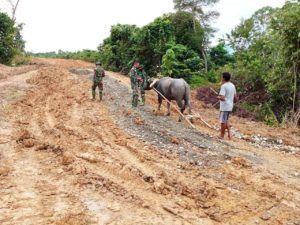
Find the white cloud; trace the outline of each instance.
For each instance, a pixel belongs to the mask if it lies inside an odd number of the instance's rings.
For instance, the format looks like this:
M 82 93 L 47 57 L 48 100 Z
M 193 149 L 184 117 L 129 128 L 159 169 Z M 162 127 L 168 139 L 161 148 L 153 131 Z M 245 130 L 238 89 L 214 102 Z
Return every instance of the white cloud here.
M 95 49 L 109 34 L 111 25 L 119 23 L 126 24 L 134 24 L 142 26 L 152 21 L 157 17 L 169 12 L 173 12 L 173 0 L 95 0 L 20 0 L 20 4 L 17 13 L 17 21 L 25 23 L 23 34 L 26 41 L 26 49 L 33 52 L 56 51 L 59 49 L 73 51 L 84 49 Z M 239 23 L 242 17 L 247 18 L 255 11 L 263 6 L 269 5 L 274 6 L 282 6 L 285 0 L 220 0 L 220 2 L 216 7 L 221 15 L 214 25 L 218 29 L 217 38 L 228 32 Z M 0 9 L 3 4 L 7 0 L 0 0 Z

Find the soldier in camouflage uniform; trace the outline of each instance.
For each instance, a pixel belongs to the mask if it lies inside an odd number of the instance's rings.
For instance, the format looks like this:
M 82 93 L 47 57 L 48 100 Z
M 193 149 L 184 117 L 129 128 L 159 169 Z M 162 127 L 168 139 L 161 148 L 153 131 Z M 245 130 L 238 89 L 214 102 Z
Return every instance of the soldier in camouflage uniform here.
M 102 101 L 103 93 L 103 77 L 105 76 L 105 72 L 103 68 L 101 67 L 101 63 L 99 62 L 96 63 L 96 68 L 94 69 L 94 73 L 92 89 L 92 94 L 93 100 L 95 100 L 96 94 L 96 89 L 98 86 L 99 90 L 99 95 L 100 101 Z
M 135 62 L 134 65 L 130 71 L 130 75 L 132 92 L 132 105 L 133 107 L 137 107 L 139 98 L 139 94 L 141 97 L 143 106 L 145 103 L 145 92 L 144 87 L 146 80 L 146 75 L 142 67 L 139 62 Z

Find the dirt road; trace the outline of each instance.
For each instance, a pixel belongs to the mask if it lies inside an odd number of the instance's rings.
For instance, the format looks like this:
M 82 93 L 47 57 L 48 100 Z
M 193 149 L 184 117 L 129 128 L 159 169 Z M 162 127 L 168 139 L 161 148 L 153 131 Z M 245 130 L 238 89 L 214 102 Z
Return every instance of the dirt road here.
M 0 80 L 0 224 L 6 225 L 17 224 L 55 224 L 59 225 L 112 224 L 270 224 L 300 224 L 300 155 L 296 148 L 298 131 L 290 136 L 295 149 L 293 153 L 252 146 L 244 141 L 219 142 L 215 137 L 216 132 L 207 129 L 198 122 L 195 124 L 204 132 L 196 132 L 183 123 L 176 122 L 176 116 L 168 118 L 153 112 L 156 97 L 154 93 L 147 93 L 148 104 L 133 111 L 130 106 L 130 94 L 128 78 L 110 72 L 105 80 L 105 93 L 104 102 L 90 101 L 90 75 L 75 69 L 92 68 L 90 64 L 78 61 L 54 60 L 36 60 L 40 67 L 34 67 L 32 71 Z M 286 138 L 283 131 L 282 140 Z

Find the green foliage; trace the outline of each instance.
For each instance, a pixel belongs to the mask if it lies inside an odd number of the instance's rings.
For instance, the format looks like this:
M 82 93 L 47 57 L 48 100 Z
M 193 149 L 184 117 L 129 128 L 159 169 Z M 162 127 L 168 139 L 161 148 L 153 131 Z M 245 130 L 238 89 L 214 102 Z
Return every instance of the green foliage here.
M 216 18 L 219 14 L 218 12 L 209 10 L 208 7 L 210 7 L 220 1 L 218 0 L 173 0 L 175 8 L 179 11 L 186 11 L 192 13 L 192 15 L 199 20 L 201 24 L 206 30 L 207 31 L 212 30 L 209 24 L 212 20 Z
M 205 75 L 206 79 L 210 82 L 212 83 L 216 83 L 218 81 L 219 75 L 220 73 L 215 70 L 212 70 L 208 71 Z
M 25 46 L 25 42 L 22 37 L 21 33 L 23 26 L 23 24 L 15 24 L 15 23 L 7 14 L 3 13 L 0 12 L 0 63 L 7 64 L 7 65 L 16 64 L 22 63 L 26 61 L 25 58 L 24 50 Z M 24 58 L 21 61 L 20 58 Z
M 164 17 L 159 17 L 149 24 L 141 28 L 136 37 L 137 39 L 136 50 L 136 54 L 137 58 L 141 61 L 145 68 L 145 69 L 150 76 L 155 75 L 160 72 L 160 68 L 162 63 L 162 57 L 168 49 L 170 44 L 174 43 L 175 40 L 174 35 L 174 28 L 171 23 L 169 19 Z
M 279 126 L 279 123 L 271 107 L 267 102 L 266 104 L 262 105 L 260 111 L 259 109 L 261 120 L 263 120 L 267 125 L 272 126 Z
M 15 43 L 15 38 L 17 29 L 14 26 L 14 21 L 10 19 L 8 15 L 0 12 L 0 63 L 7 64 L 11 64 L 12 61 L 14 56 L 16 55 L 17 51 Z
M 277 40 L 275 48 L 279 51 L 280 55 L 274 54 L 269 57 L 274 60 L 276 64 L 280 66 L 275 68 L 274 72 L 270 73 L 270 76 L 265 77 L 266 82 L 268 82 L 268 88 L 277 101 L 283 98 L 286 100 L 286 105 L 294 111 L 300 112 L 300 6 L 299 2 L 291 3 L 293 2 L 287 2 L 281 10 L 277 10 L 274 14 L 271 21 L 271 25 L 273 36 Z M 276 98 L 278 94 L 278 98 Z
M 21 54 L 18 54 L 14 57 L 12 61 L 12 65 L 17 66 L 28 64 L 30 61 L 30 56 L 24 53 L 19 53 Z
M 187 48 L 186 46 L 178 44 L 174 44 L 168 49 L 162 60 L 162 74 L 166 76 L 169 76 L 175 78 L 184 78 L 189 83 L 192 76 L 198 74 L 199 76 L 199 72 L 202 66 L 200 58 L 196 52 L 192 50 Z
M 250 18 L 242 21 L 240 25 L 238 25 L 231 33 L 230 40 L 231 47 L 237 52 L 249 49 L 255 48 L 259 50 L 260 47 L 262 47 L 261 42 L 261 37 L 265 36 L 268 32 L 270 27 L 270 22 L 275 11 L 278 10 L 270 7 L 264 7 L 255 12 Z
M 118 24 L 111 27 L 111 34 L 109 38 L 105 39 L 103 45 L 99 45 L 100 55 L 100 59 L 104 67 L 111 70 L 116 71 L 120 71 L 124 73 L 128 73 L 130 69 L 131 65 L 128 65 L 129 61 L 132 61 L 135 56 L 135 37 L 136 33 L 139 29 L 133 25 L 124 25 Z
M 264 123 L 270 126 L 279 126 L 279 122 L 276 116 L 269 103 L 266 103 L 258 105 L 251 103 L 246 102 L 242 102 L 239 106 L 244 109 L 255 114 L 259 120 L 264 121 Z
M 230 54 L 229 53 L 227 49 L 226 50 L 225 42 L 221 41 L 223 42 L 218 43 L 216 46 L 211 48 L 209 52 L 209 69 L 215 69 L 227 65 L 225 64 L 233 63 L 234 61 L 234 56 Z
M 205 70 L 206 74 L 208 71 L 208 67 L 207 52 L 209 48 L 210 39 L 215 31 L 210 24 L 213 20 L 219 16 L 219 13 L 216 11 L 212 11 L 210 8 L 220 0 L 173 0 L 175 7 L 178 11 L 185 11 L 191 13 L 193 17 L 193 24 L 194 32 L 197 33 L 197 22 L 200 22 L 201 26 L 205 32 L 202 34 L 204 34 L 201 38 L 201 42 L 202 44 L 200 49 L 199 50 L 204 61 Z
M 192 75 L 191 79 L 190 80 L 190 85 L 192 89 L 193 89 L 209 85 L 209 83 L 207 79 L 200 75 Z
M 184 45 L 190 48 L 199 53 L 200 53 L 200 51 L 203 47 L 204 30 L 201 26 L 199 22 L 195 20 L 195 18 L 191 13 L 183 11 L 178 11 L 175 13 L 169 14 L 167 17 L 169 18 L 174 28 L 174 33 L 176 41 L 176 43 Z
M 153 75 L 157 73 L 157 68 L 159 68 L 161 64 L 161 59 L 167 49 L 167 44 L 173 41 L 174 38 L 173 33 L 173 28 L 170 22 L 167 18 L 160 17 L 151 23 L 141 28 L 138 28 L 133 25 L 123 25 L 119 24 L 111 27 L 111 36 L 104 40 L 103 44 L 99 48 L 102 62 L 105 68 L 115 71 L 119 71 L 125 74 L 127 74 L 135 60 L 139 60 L 143 65 L 149 75 Z
M 75 52 L 71 52 L 59 50 L 56 54 L 56 52 L 36 53 L 30 53 L 28 54 L 35 57 L 48 58 L 58 58 L 67 59 L 82 60 L 90 62 L 94 62 L 93 63 L 99 60 L 100 56 L 98 51 L 88 50 L 84 50 Z
M 253 112 L 257 112 L 257 106 L 253 104 L 246 102 L 242 102 L 240 105 L 240 107 L 248 111 Z
M 16 28 L 15 38 L 14 39 L 15 47 L 19 54 L 23 54 L 24 56 L 25 48 L 25 42 L 21 34 L 22 29 L 23 31 L 23 25 L 25 24 L 18 24 Z
M 112 27 L 110 36 L 99 46 L 100 58 L 105 68 L 111 70 L 120 72 L 127 74 L 135 60 L 139 60 L 149 76 L 154 76 L 162 72 L 163 75 L 177 77 L 182 77 L 189 80 L 194 73 L 199 73 L 202 66 L 202 61 L 198 53 L 202 44 L 203 32 L 199 23 L 196 23 L 197 33 L 195 33 L 192 26 L 194 18 L 192 14 L 185 12 L 177 12 L 179 13 L 165 15 L 156 19 L 152 22 L 141 28 L 131 25 L 123 25 L 119 24 Z
M 275 8 L 265 7 L 254 13 L 252 17 L 241 22 L 231 33 L 229 37 L 229 42 L 234 51 L 234 55 L 235 61 L 225 65 L 222 69 L 230 71 L 234 74 L 234 80 L 243 96 L 255 91 L 260 90 L 266 90 L 269 95 L 268 101 L 260 110 L 268 118 L 262 118 L 270 124 L 275 124 L 274 117 L 281 118 L 289 111 L 300 111 L 300 16 L 300 3 L 292 2 L 287 1 L 285 5 L 281 8 Z

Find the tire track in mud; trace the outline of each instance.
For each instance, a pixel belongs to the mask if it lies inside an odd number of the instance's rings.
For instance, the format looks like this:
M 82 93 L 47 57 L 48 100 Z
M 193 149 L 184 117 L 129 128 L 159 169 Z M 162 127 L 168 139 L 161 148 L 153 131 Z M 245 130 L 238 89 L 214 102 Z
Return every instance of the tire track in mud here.
M 293 186 L 286 186 L 281 179 L 263 171 L 257 156 L 231 148 L 204 135 L 195 134 L 181 124 L 175 123 L 167 118 L 153 116 L 150 107 L 145 107 L 135 111 L 129 109 L 130 94 L 120 82 L 107 77 L 106 86 L 111 92 L 106 95 L 104 102 L 91 102 L 89 98 L 90 90 L 90 81 L 70 73 L 62 67 L 49 66 L 39 70 L 37 75 L 28 82 L 36 86 L 15 106 L 15 116 L 11 118 L 15 125 L 15 140 L 19 141 L 13 146 L 18 157 L 15 163 L 20 169 L 22 164 L 35 165 L 38 174 L 26 174 L 36 181 L 32 188 L 36 193 L 36 200 L 42 204 L 28 207 L 35 210 L 36 216 L 24 211 L 29 224 L 33 221 L 40 224 L 247 224 L 274 224 L 285 223 L 296 220 L 300 199 L 297 201 L 300 191 Z M 204 162 L 198 166 L 191 165 L 187 160 L 194 156 Z M 138 125 L 133 122 L 137 116 L 145 119 L 146 125 Z M 183 141 L 177 145 L 171 143 L 169 138 L 174 135 Z M 6 216 L 7 224 L 20 221 L 15 218 Z M 7 176 L 7 182 L 12 183 L 19 177 Z M 22 131 L 27 135 L 20 139 Z M 267 220 L 261 219 L 267 212 Z M 19 209 L 27 208 L 21 204 Z M 22 175 L 22 171 L 18 170 L 17 174 Z M 25 156 L 29 161 L 22 160 Z M 12 194 L 16 188 L 12 188 Z M 14 215 L 17 211 L 11 211 Z

